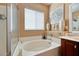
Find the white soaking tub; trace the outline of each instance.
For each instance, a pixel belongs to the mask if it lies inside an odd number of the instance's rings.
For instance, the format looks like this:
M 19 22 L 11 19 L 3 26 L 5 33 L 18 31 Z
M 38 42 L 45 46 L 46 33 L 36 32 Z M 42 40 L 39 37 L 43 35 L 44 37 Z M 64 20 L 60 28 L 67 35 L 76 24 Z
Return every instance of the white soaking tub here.
M 22 56 L 32 56 L 37 55 L 41 53 L 45 52 L 49 50 L 60 46 L 60 45 L 54 42 L 50 42 L 50 40 L 46 40 L 40 39 L 42 40 L 33 40 L 26 42 L 25 41 L 22 45 Z

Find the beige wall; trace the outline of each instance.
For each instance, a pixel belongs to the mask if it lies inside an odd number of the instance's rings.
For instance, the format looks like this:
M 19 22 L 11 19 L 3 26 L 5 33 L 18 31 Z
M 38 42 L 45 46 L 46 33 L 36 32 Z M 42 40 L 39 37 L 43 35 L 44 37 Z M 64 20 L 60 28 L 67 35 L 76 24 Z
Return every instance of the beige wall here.
M 79 16 L 79 11 L 77 11 L 72 14 L 75 16 Z
M 19 11 L 18 9 L 19 13 L 18 11 L 20 23 L 19 27 L 20 31 L 20 37 L 31 36 L 37 35 L 41 35 L 42 33 L 42 35 L 47 32 L 41 31 L 27 31 L 27 33 L 24 29 L 24 13 L 23 9 L 25 8 L 29 8 L 43 11 L 45 12 L 45 24 L 48 20 L 49 16 L 49 11 L 52 11 L 54 9 L 58 7 L 60 7 L 65 6 L 63 7 L 64 13 L 63 15 L 64 19 L 64 25 L 63 23 L 64 27 L 64 33 L 68 33 L 69 31 L 69 4 L 67 3 L 63 4 L 65 3 L 61 4 L 63 3 L 55 3 L 50 6 L 50 10 L 49 9 L 49 7 L 45 5 L 41 4 L 37 4 L 33 3 L 35 4 L 32 3 L 28 4 L 30 3 L 26 4 L 18 4 L 18 7 Z
M 45 15 L 45 20 L 44 18 L 45 22 L 45 25 L 48 20 L 48 14 L 49 16 L 48 11 L 48 6 L 41 4 L 34 4 L 36 3 L 32 4 L 34 3 L 30 4 L 32 3 L 28 3 L 26 4 L 18 4 L 18 12 L 19 18 L 20 22 L 19 20 L 19 25 L 20 37 L 32 36 L 41 35 L 42 35 L 46 32 L 44 31 L 25 31 L 24 28 L 24 8 L 31 8 L 32 9 L 44 11 Z

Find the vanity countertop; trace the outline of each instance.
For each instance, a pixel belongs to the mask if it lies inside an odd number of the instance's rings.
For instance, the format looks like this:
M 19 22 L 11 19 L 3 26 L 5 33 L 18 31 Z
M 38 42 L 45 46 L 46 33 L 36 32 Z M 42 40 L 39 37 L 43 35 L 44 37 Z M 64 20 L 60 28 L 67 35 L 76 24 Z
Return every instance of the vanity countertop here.
M 79 42 L 79 36 L 62 36 L 59 38 L 63 39 L 70 40 L 74 41 Z

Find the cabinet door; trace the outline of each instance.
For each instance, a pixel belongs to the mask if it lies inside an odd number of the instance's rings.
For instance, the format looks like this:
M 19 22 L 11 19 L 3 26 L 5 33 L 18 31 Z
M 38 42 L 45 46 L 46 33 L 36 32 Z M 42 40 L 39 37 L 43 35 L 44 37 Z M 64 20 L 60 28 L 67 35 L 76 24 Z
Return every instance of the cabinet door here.
M 64 56 L 65 56 L 65 40 L 63 39 L 61 39 L 61 55 Z
M 65 51 L 66 55 L 67 56 L 73 56 L 74 54 L 74 43 L 70 41 L 66 41 L 66 53 Z
M 77 42 L 70 41 L 66 41 L 66 56 L 77 56 L 78 55 L 78 51 Z

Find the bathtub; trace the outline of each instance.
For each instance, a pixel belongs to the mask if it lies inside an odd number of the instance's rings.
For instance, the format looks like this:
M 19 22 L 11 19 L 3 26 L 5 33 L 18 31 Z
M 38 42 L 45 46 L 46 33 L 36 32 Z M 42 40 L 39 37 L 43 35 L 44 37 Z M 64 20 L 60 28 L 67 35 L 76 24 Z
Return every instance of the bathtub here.
M 22 43 L 22 56 L 37 56 L 35 55 L 41 56 L 39 55 L 43 56 L 47 56 L 45 55 L 49 56 L 47 55 L 52 56 L 58 56 L 59 52 L 58 54 L 59 50 L 58 52 L 60 45 L 60 43 L 57 43 L 56 40 L 55 41 L 53 40 L 51 43 L 50 40 L 38 39 L 39 40 L 36 39 L 34 40 L 28 40 Z M 55 38 L 51 38 L 54 39 L 55 39 Z

